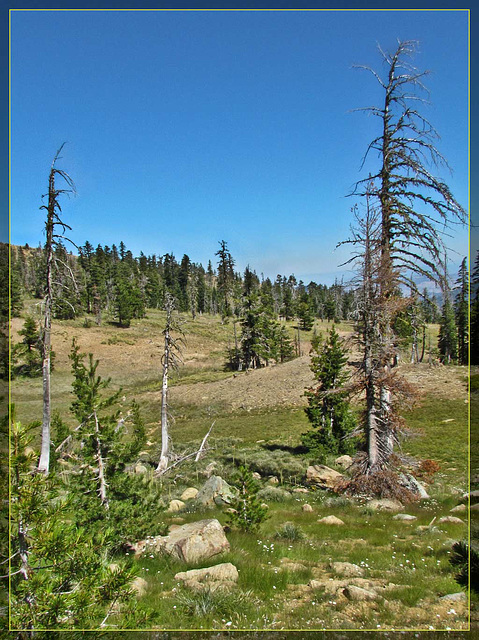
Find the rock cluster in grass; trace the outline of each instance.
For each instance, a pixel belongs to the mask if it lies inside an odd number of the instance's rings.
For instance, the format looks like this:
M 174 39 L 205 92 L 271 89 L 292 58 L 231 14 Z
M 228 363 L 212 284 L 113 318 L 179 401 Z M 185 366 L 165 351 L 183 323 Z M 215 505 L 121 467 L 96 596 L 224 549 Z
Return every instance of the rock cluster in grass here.
M 331 563 L 331 569 L 337 574 L 344 577 L 362 577 L 364 574 L 364 569 L 356 564 L 347 562 L 341 562 L 337 561 Z
M 229 590 L 234 587 L 238 580 L 239 575 L 236 567 L 231 563 L 223 563 L 214 566 L 200 569 L 195 569 L 184 572 L 176 573 L 175 580 L 181 581 L 184 587 L 200 592 L 208 591 L 213 592 L 219 590 Z
M 307 566 L 299 562 L 294 561 L 289 558 L 281 558 L 279 570 L 284 571 L 292 572 L 301 571 L 307 571 Z

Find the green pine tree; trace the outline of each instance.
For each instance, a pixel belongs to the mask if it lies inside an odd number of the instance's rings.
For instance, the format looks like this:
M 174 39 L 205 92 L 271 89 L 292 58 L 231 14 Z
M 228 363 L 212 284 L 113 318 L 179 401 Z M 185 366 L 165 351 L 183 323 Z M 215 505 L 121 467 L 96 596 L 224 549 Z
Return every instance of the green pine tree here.
M 23 375 L 29 377 L 37 377 L 42 375 L 42 344 L 39 329 L 33 317 L 27 316 L 23 326 L 19 333 L 24 338 L 21 342 L 14 345 L 12 352 L 12 359 L 14 363 L 13 372 L 17 375 Z
M 108 530 L 92 532 L 77 526 L 71 519 L 72 505 L 63 486 L 53 472 L 47 476 L 35 472 L 36 453 L 31 448 L 31 432 L 16 421 L 11 424 L 11 517 L 10 521 L 11 541 L 11 566 L 10 581 L 11 629 L 26 630 L 32 633 L 42 629 L 96 629 L 103 623 L 108 629 L 108 620 L 118 605 L 127 606 L 133 595 L 130 585 L 136 574 L 132 567 L 123 561 L 116 560 L 114 569 L 112 565 L 112 542 Z M 133 624 L 122 620 L 117 611 L 115 624 Z M 138 614 L 134 626 L 142 622 Z
M 241 466 L 239 469 L 233 482 L 238 491 L 237 496 L 231 501 L 231 508 L 235 510 L 229 514 L 229 523 L 233 526 L 243 531 L 254 532 L 258 530 L 260 525 L 267 517 L 267 512 L 266 508 L 262 507 L 258 497 L 259 487 L 254 478 L 250 470 L 245 466 Z
M 338 454 L 351 453 L 354 447 L 351 439 L 347 438 L 355 426 L 355 420 L 347 401 L 347 392 L 342 389 L 349 379 L 349 375 L 345 368 L 347 362 L 346 349 L 333 324 L 325 343 L 318 335 L 313 341 L 311 361 L 311 368 L 318 385 L 309 389 L 304 393 L 308 400 L 308 406 L 305 410 L 313 429 L 303 434 L 302 439 L 303 445 L 319 457 L 323 458 L 328 454 Z
M 449 364 L 457 359 L 457 332 L 455 320 L 454 310 L 447 291 L 446 290 L 440 322 L 438 341 L 438 345 L 441 361 L 445 364 Z
M 309 304 L 305 301 L 303 301 L 298 304 L 297 312 L 300 324 L 300 329 L 305 331 L 309 331 L 313 328 L 314 320 L 314 316 L 311 310 Z
M 468 365 L 469 325 L 469 274 L 467 266 L 467 259 L 464 258 L 459 269 L 458 276 L 456 283 L 458 291 L 455 298 L 454 307 L 458 341 L 458 351 L 457 355 L 459 364 L 464 365 Z
M 126 466 L 134 461 L 146 442 L 146 433 L 139 406 L 134 400 L 126 415 L 121 414 L 119 406 L 121 390 L 109 395 L 105 392 L 111 384 L 110 379 L 103 380 L 97 373 L 99 363 L 90 353 L 85 365 L 85 354 L 80 353 L 78 346 L 74 340 L 70 356 L 72 364 L 74 400 L 70 408 L 79 425 L 65 442 L 66 460 L 76 467 L 77 473 L 71 475 L 70 483 L 74 490 L 74 514 L 76 525 L 94 530 L 111 529 L 114 548 L 119 548 L 129 540 L 139 538 L 154 531 L 158 534 L 165 532 L 158 503 L 160 499 L 160 487 L 155 482 L 151 474 L 141 477 L 125 473 Z
M 475 365 L 479 364 L 479 250 L 477 251 L 474 269 L 471 275 L 470 317 L 470 350 L 471 364 Z

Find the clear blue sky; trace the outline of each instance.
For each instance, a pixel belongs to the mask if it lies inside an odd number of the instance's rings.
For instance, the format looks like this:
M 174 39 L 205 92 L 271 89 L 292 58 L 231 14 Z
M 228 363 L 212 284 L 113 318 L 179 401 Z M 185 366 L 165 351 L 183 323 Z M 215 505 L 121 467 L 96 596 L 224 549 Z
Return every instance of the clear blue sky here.
M 360 163 L 369 141 L 378 133 L 379 120 L 350 110 L 381 102 L 379 87 L 369 74 L 351 68 L 356 63 L 382 69 L 376 43 L 393 50 L 397 39 L 415 39 L 421 43 L 416 66 L 433 71 L 427 80 L 432 104 L 424 110 L 441 135 L 438 146 L 455 172 L 439 171 L 463 206 L 468 207 L 468 12 L 464 11 L 13 11 L 11 21 L 11 242 L 18 244 L 43 242 L 43 212 L 39 211 L 53 154 L 63 141 L 68 141 L 58 165 L 75 179 L 79 196 L 63 202 L 64 220 L 74 228 L 71 237 L 77 243 L 118 244 L 122 239 L 135 255 L 173 252 L 179 260 L 185 252 L 193 261 L 205 264 L 225 238 L 240 270 L 247 264 L 273 278 L 278 272 L 330 284 L 343 269 L 338 266 L 348 255 L 345 249 L 334 251 L 336 243 L 347 238 L 354 200 L 346 197 L 355 181 L 366 176 L 373 163 L 360 172 Z M 455 264 L 467 253 L 467 233 L 465 229 L 449 242 L 459 255 L 450 256 Z

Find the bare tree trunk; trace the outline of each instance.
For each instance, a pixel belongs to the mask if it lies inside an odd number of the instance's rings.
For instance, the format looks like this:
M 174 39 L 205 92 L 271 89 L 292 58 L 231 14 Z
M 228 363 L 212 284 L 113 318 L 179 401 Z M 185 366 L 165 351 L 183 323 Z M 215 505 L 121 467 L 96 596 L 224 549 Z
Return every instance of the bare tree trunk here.
M 421 355 L 419 361 L 420 362 L 422 363 L 424 358 L 425 353 L 426 335 L 426 327 L 424 324 L 423 328 L 422 339 L 422 346 Z
M 100 431 L 99 421 L 95 410 L 94 414 L 95 428 L 96 438 L 98 471 L 99 489 L 99 493 L 101 501 L 107 511 L 109 508 L 109 504 L 107 496 L 107 485 L 105 477 L 105 462 L 104 462 L 101 450 L 101 443 L 99 435 Z
M 368 460 L 367 471 L 369 472 L 373 471 L 378 467 L 380 458 L 379 454 L 378 435 L 378 426 L 376 409 L 375 404 L 374 384 L 370 380 L 366 392 L 366 402 L 367 418 L 366 422 L 367 436 L 367 448 Z
M 236 327 L 236 317 L 233 321 L 234 336 L 235 346 L 235 356 L 237 363 L 237 370 L 240 371 L 242 370 L 242 362 L 240 357 L 239 356 L 238 343 Z
M 43 336 L 42 353 L 43 403 L 42 437 L 41 446 L 41 453 L 38 466 L 39 471 L 48 474 L 50 465 L 51 393 L 50 389 L 51 375 L 51 327 L 52 305 L 52 276 L 53 254 L 53 235 L 56 191 L 55 193 L 55 173 L 52 166 L 49 178 L 49 199 L 47 211 L 46 234 L 46 283 Z
M 411 355 L 410 362 L 411 364 L 415 364 L 419 362 L 418 353 L 418 347 L 417 342 L 418 338 L 417 333 L 417 329 L 415 325 L 413 325 L 413 335 L 411 351 Z
M 63 144 L 58 150 L 54 158 L 49 175 L 48 204 L 39 208 L 47 210 L 46 231 L 46 280 L 42 354 L 43 400 L 43 409 L 41 455 L 39 460 L 38 469 L 46 475 L 49 473 L 50 459 L 51 398 L 50 386 L 51 378 L 51 324 L 53 305 L 52 273 L 54 256 L 53 251 L 59 237 L 72 242 L 64 236 L 65 230 L 71 228 L 61 220 L 57 212 L 61 210 L 57 197 L 61 193 L 71 192 L 75 193 L 75 186 L 69 175 L 62 170 L 56 168 L 55 164 L 63 147 Z M 57 190 L 55 186 L 55 179 L 56 173 L 66 182 L 70 189 Z M 55 233 L 55 228 L 59 226 L 62 230 L 61 234 Z
M 197 453 L 195 458 L 195 462 L 198 462 L 201 456 L 201 454 L 205 446 L 206 442 L 213 427 L 216 421 L 213 421 L 213 422 L 210 428 L 204 437 L 202 441 L 199 449 Z
M 161 444 L 162 442 L 160 458 L 156 471 L 165 471 L 168 466 L 169 445 L 168 422 L 168 405 L 167 401 L 168 397 L 168 374 L 170 355 L 170 336 L 168 322 L 167 318 L 167 326 L 165 330 L 165 337 L 163 361 L 162 393 L 161 398 Z

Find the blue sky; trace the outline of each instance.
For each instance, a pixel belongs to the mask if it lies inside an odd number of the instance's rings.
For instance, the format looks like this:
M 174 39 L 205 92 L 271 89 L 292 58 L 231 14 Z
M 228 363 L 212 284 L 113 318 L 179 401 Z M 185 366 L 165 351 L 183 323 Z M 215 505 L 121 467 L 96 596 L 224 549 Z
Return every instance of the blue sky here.
M 338 242 L 347 238 L 354 199 L 346 197 L 355 181 L 376 168 L 375 158 L 360 172 L 361 160 L 369 141 L 378 134 L 379 120 L 350 110 L 381 102 L 380 88 L 369 74 L 351 68 L 356 63 L 383 69 L 375 44 L 393 50 L 397 39 L 417 39 L 420 43 L 416 66 L 433 71 L 427 80 L 432 104 L 424 110 L 441 135 L 438 146 L 455 172 L 439 171 L 463 206 L 468 206 L 468 20 L 466 11 L 13 11 L 11 23 L 11 242 L 36 245 L 42 240 L 43 212 L 39 211 L 53 154 L 63 141 L 67 141 L 59 165 L 75 179 L 79 196 L 63 202 L 64 220 L 74 228 L 71 237 L 77 243 L 118 244 L 122 239 L 133 252 L 188 254 L 193 261 L 205 263 L 214 256 L 219 240 L 225 239 L 240 270 L 247 264 L 273 278 L 278 273 L 294 273 L 299 278 L 330 284 L 343 270 L 339 266 L 348 256 L 347 249 L 333 250 Z M 459 253 L 450 255 L 454 265 L 467 253 L 467 233 L 464 229 L 448 242 Z

